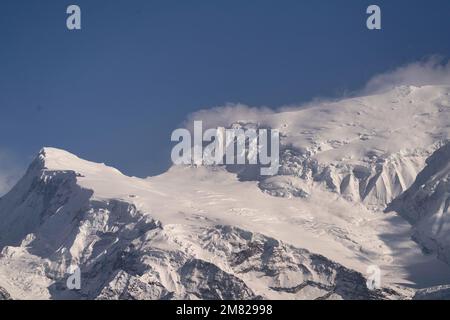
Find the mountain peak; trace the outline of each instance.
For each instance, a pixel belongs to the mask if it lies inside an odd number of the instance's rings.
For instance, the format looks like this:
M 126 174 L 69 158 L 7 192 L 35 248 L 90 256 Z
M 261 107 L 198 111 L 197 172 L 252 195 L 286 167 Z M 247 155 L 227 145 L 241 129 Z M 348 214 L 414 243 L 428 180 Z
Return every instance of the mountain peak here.
M 55 171 L 73 171 L 85 175 L 108 171 L 121 174 L 119 170 L 108 166 L 104 163 L 98 163 L 82 159 L 75 155 L 65 150 L 52 147 L 43 147 L 38 154 L 36 160 L 39 164 L 40 169 Z
M 414 285 L 422 288 L 448 282 L 450 270 L 433 255 L 423 255 L 423 246 L 448 263 L 449 242 L 446 216 L 448 212 L 448 170 L 448 153 L 436 152 L 449 140 L 450 89 L 435 87 L 420 88 L 404 87 L 390 93 L 321 104 L 316 107 L 269 114 L 254 121 L 268 127 L 281 129 L 280 174 L 271 178 L 236 179 L 247 175 L 229 168 L 175 167 L 163 174 L 146 179 L 125 176 L 112 167 L 82 159 L 64 150 L 48 147 L 41 150 L 25 176 L 0 202 L 0 299 L 2 287 L 14 298 L 170 299 L 227 298 L 301 299 L 334 298 L 380 299 L 411 297 L 413 292 L 405 285 Z M 383 212 L 387 205 L 403 195 L 411 194 L 406 203 L 415 203 L 414 208 L 423 208 L 426 202 L 428 216 L 413 227 L 421 232 L 414 234 L 420 245 L 411 241 L 412 227 L 395 212 Z M 366 286 L 364 275 L 370 265 L 384 271 L 382 295 L 374 295 Z M 83 286 L 78 293 L 64 289 L 70 265 L 78 265 L 83 276 Z M 213 286 L 208 282 L 211 277 L 217 280 Z M 429 278 L 429 270 L 433 270 L 434 278 Z

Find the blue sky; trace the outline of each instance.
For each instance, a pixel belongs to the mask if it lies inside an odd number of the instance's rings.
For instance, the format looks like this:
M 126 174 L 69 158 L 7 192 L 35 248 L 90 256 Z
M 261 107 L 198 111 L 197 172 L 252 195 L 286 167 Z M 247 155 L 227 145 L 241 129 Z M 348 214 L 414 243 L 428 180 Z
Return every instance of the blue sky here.
M 115 0 L 48 0 L 42 1 L 2 0 L 0 6 L 0 169 L 25 166 L 42 146 L 52 146 L 66 149 L 84 158 L 113 165 L 129 175 L 146 176 L 160 173 L 169 166 L 170 134 L 191 112 L 232 102 L 271 107 L 305 102 L 315 97 L 338 97 L 359 89 L 374 75 L 434 54 L 450 57 L 450 0 L 415 1 L 411 0 L 377 1 L 353 0 L 293 1 L 191 0 L 187 1 Z M 377 3 L 382 9 L 382 31 L 370 31 L 365 27 L 366 7 Z M 71 4 L 80 5 L 82 12 L 82 31 L 66 30 L 66 7 Z

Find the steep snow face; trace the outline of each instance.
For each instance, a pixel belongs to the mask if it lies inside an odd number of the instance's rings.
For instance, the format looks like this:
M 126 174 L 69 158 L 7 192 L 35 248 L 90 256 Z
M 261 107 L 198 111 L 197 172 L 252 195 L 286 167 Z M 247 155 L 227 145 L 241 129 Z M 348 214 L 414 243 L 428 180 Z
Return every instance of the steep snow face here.
M 26 174 L 11 191 L 4 197 L 0 199 L 1 214 L 0 227 L 0 248 L 6 245 L 19 245 L 27 235 L 31 234 L 45 222 L 62 208 L 61 204 L 65 204 L 65 208 L 74 208 L 78 209 L 85 204 L 93 192 L 86 190 L 82 190 L 76 183 L 76 177 L 80 174 L 73 171 L 65 170 L 64 166 L 56 171 L 48 168 L 54 168 L 58 161 L 62 158 L 55 155 L 66 155 L 69 160 L 76 157 L 65 152 L 52 149 L 43 149 L 36 159 L 33 161 Z M 68 221 L 61 221 L 57 228 L 62 226 Z M 59 231 L 55 230 L 52 233 Z
M 373 209 L 384 209 L 386 205 L 411 186 L 417 174 L 423 169 L 426 159 L 450 137 L 450 88 L 445 86 L 433 86 L 415 87 L 409 86 L 397 88 L 384 94 L 350 99 L 331 103 L 323 103 L 313 107 L 261 116 L 257 124 L 262 127 L 276 128 L 280 130 L 282 147 L 280 175 L 288 175 L 300 178 L 309 182 L 322 184 L 329 190 L 341 194 L 350 200 L 361 202 Z M 277 184 L 272 178 L 269 185 L 269 193 L 276 195 L 293 193 L 288 190 L 275 192 L 273 186 Z M 257 176 L 253 178 L 260 180 L 266 178 Z M 282 190 L 284 178 L 279 184 Z M 262 190 L 266 190 L 264 182 Z
M 130 274 L 120 271 L 99 295 L 99 299 L 120 299 L 124 298 L 149 299 L 185 298 L 192 299 L 258 299 L 262 298 L 311 299 L 374 299 L 389 296 L 398 298 L 394 292 L 386 291 L 371 291 L 367 289 L 365 278 L 359 273 L 345 268 L 321 256 L 312 254 L 305 250 L 295 248 L 271 238 L 227 226 L 217 226 L 208 229 L 196 228 L 186 236 L 186 231 L 178 227 L 170 226 L 159 235 L 167 238 L 170 243 L 177 244 L 178 249 L 167 252 L 166 244 L 162 249 L 153 239 L 148 239 L 144 244 L 145 249 L 129 254 L 140 261 L 144 270 L 141 274 Z M 177 273 L 167 274 L 168 270 L 177 270 Z M 164 259 L 159 258 L 155 253 L 165 255 Z M 130 264 L 130 260 L 124 260 L 125 264 Z M 130 279 L 133 285 L 127 285 Z
M 347 200 L 364 204 L 370 209 L 381 210 L 394 199 L 407 189 L 413 182 L 416 175 L 424 166 L 426 158 L 438 147 L 434 144 L 425 149 L 418 149 L 411 151 L 400 151 L 395 154 L 379 157 L 373 154 L 371 158 L 364 159 L 350 163 L 344 161 L 338 162 L 321 163 L 312 155 L 304 155 L 294 149 L 286 148 L 281 155 L 281 165 L 278 177 L 261 178 L 260 186 L 262 190 L 276 196 L 287 194 L 293 196 L 305 197 L 309 189 L 315 185 L 319 185 L 330 191 L 340 194 Z
M 319 162 L 343 161 L 349 163 L 367 160 L 372 156 L 384 156 L 394 154 L 402 150 L 413 150 L 417 148 L 426 148 L 440 139 L 446 139 L 449 133 L 448 122 L 448 116 L 450 112 L 450 88 L 445 86 L 434 86 L 414 87 L 410 86 L 397 88 L 384 94 L 350 99 L 321 105 L 297 111 L 278 113 L 267 117 L 267 125 L 282 129 L 285 145 L 291 145 L 298 149 L 311 152 Z

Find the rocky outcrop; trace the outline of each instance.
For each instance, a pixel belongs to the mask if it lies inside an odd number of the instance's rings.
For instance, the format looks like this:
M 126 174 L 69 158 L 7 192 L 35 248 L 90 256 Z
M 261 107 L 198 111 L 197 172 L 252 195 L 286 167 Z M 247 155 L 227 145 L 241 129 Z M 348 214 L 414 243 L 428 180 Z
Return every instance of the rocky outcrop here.
M 11 300 L 11 296 L 10 295 L 4 288 L 0 287 L 0 300 Z

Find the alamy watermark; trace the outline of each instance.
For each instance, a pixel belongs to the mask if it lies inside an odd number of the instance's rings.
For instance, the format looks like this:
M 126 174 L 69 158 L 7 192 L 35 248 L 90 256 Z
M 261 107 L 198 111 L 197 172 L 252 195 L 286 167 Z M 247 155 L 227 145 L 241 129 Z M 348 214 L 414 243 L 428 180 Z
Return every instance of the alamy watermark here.
M 75 265 L 71 265 L 67 270 L 70 275 L 67 279 L 66 283 L 67 289 L 72 290 L 80 290 L 81 288 L 81 271 L 79 267 Z
M 66 12 L 69 15 L 66 20 L 66 26 L 68 30 L 81 30 L 81 9 L 79 5 L 72 4 L 67 7 Z M 381 8 L 377 5 L 371 5 L 367 7 L 366 12 L 369 16 L 366 21 L 366 25 L 369 30 L 381 30 Z
M 366 13 L 371 15 L 367 18 L 366 25 L 369 30 L 381 30 L 381 8 L 377 5 L 371 5 L 367 8 Z
M 203 125 L 202 121 L 194 121 L 193 138 L 190 131 L 186 129 L 178 129 L 174 130 L 171 136 L 171 141 L 180 142 L 172 148 L 171 158 L 173 163 L 179 165 L 183 164 L 206 165 L 257 165 L 261 166 L 259 174 L 268 176 L 277 174 L 279 167 L 279 130 L 273 129 L 259 129 L 227 128 L 221 127 L 208 129 L 203 132 Z
M 69 7 L 68 5 L 66 12 L 69 16 L 67 17 L 66 24 L 68 30 L 81 30 L 81 8 L 77 5 L 70 5 Z

